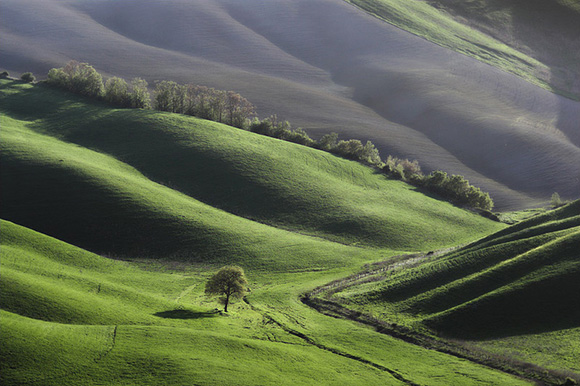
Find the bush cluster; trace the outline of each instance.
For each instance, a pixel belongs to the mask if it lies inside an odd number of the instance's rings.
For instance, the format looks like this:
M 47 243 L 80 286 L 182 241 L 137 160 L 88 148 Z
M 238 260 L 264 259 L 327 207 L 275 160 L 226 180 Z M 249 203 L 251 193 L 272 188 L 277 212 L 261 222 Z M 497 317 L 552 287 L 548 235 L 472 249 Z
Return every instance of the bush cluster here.
M 381 160 L 378 150 L 371 141 L 367 141 L 365 145 L 359 140 L 354 139 L 346 140 L 338 140 L 338 134 L 333 132 L 325 135 L 318 141 L 312 139 L 304 129 L 300 128 L 293 129 L 288 121 L 279 121 L 275 114 L 263 120 L 254 119 L 250 127 L 250 131 L 260 134 L 276 138 L 333 153 L 344 158 L 355 160 L 368 165 L 377 166 L 381 166 Z
M 388 156 L 386 160 L 381 159 L 379 152 L 370 140 L 364 144 L 358 139 L 339 140 L 337 133 L 326 134 L 317 141 L 312 139 L 302 128 L 293 129 L 288 121 L 279 121 L 275 114 L 260 121 L 256 116 L 255 107 L 246 99 L 239 94 L 232 91 L 226 91 L 190 84 L 182 85 L 172 81 L 161 81 L 156 84 L 152 106 L 147 81 L 136 77 L 130 85 L 123 79 L 114 76 L 104 83 L 101 75 L 90 64 L 71 61 L 65 67 L 49 70 L 47 84 L 82 95 L 103 100 L 115 106 L 130 108 L 153 108 L 157 110 L 189 115 L 224 123 L 256 133 L 315 148 L 325 151 L 378 168 L 391 178 L 402 180 L 436 194 L 455 204 L 485 211 L 493 209 L 493 201 L 488 194 L 473 186 L 462 176 L 456 175 L 448 176 L 444 171 L 435 171 L 426 176 L 422 172 L 417 161 Z
M 463 176 L 457 175 L 449 175 L 443 171 L 437 170 L 432 172 L 428 175 L 424 175 L 417 160 L 400 159 L 395 157 L 389 156 L 384 162 L 382 169 L 384 173 L 393 178 L 400 179 L 434 193 L 455 204 L 485 211 L 491 210 L 494 204 L 489 194 L 472 185 Z
M 316 143 L 302 128 L 293 129 L 288 121 L 279 121 L 276 115 L 273 115 L 263 120 L 254 119 L 249 128 L 250 131 L 260 134 L 311 147 L 314 147 Z
M 104 100 L 118 107 L 143 108 L 150 108 L 150 96 L 147 81 L 136 77 L 131 83 L 131 88 L 124 79 L 116 77 L 110 78 L 104 85 L 102 76 L 93 67 L 86 63 L 82 63 L 75 61 L 71 61 L 61 68 L 54 68 L 49 71 L 46 81 L 49 85 L 91 98 L 100 99 Z
M 255 107 L 245 98 L 239 94 L 232 91 L 223 91 L 208 87 L 189 84 L 181 85 L 172 81 L 161 81 L 155 87 L 154 108 L 157 110 L 183 114 L 194 116 L 230 125 L 236 127 L 246 129 L 249 125 L 250 121 L 255 115 Z
M 27 83 L 31 83 L 35 82 L 36 79 L 34 75 L 30 72 L 26 72 L 22 74 L 20 79 L 24 82 Z

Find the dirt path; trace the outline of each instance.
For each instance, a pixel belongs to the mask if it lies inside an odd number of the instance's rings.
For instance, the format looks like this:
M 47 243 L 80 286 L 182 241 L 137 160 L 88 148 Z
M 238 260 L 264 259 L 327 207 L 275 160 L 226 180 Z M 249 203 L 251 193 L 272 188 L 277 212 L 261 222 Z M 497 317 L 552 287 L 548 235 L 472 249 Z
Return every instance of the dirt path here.
M 398 261 L 391 263 L 379 263 L 368 267 L 366 271 L 337 280 L 318 287 L 302 295 L 300 299 L 302 303 L 327 316 L 353 321 L 367 326 L 379 333 L 388 335 L 419 346 L 447 354 L 533 381 L 540 385 L 561 385 L 557 375 L 553 375 L 546 369 L 539 366 L 491 355 L 483 350 L 475 350 L 471 348 L 467 348 L 458 342 L 451 341 L 438 337 L 422 334 L 410 328 L 379 319 L 369 314 L 348 308 L 331 300 L 333 294 L 352 286 L 375 281 L 386 280 L 385 273 L 391 271 L 417 266 L 428 259 L 446 253 L 452 249 L 418 255 L 400 256 Z
M 308 344 L 331 353 L 337 355 L 368 365 L 377 369 L 388 373 L 398 380 L 402 382 L 406 385 L 415 386 L 420 386 L 407 378 L 406 378 L 398 372 L 382 365 L 363 358 L 335 348 L 322 344 L 305 334 L 293 329 L 277 320 L 270 315 L 253 306 L 245 297 L 244 302 L 250 306 L 252 310 L 262 314 L 263 318 L 276 325 L 286 332 L 301 339 Z

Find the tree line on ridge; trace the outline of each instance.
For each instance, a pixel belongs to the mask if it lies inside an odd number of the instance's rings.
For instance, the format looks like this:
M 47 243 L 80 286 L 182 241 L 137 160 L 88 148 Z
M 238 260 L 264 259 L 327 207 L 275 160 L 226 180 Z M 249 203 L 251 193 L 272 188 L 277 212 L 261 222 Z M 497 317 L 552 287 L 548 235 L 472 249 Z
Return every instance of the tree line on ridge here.
M 489 212 L 493 207 L 493 201 L 488 193 L 470 184 L 462 175 L 450 175 L 438 169 L 425 176 L 416 160 L 401 159 L 389 155 L 386 159 L 382 159 L 378 150 L 370 140 L 363 143 L 358 139 L 339 140 L 337 133 L 326 134 L 318 140 L 314 140 L 301 128 L 293 129 L 288 121 L 279 121 L 276 114 L 261 120 L 257 117 L 255 106 L 242 96 L 234 91 L 225 91 L 198 85 L 182 84 L 165 80 L 156 83 L 152 96 L 147 82 L 140 78 L 135 78 L 129 83 L 118 77 L 111 77 L 104 82 L 101 74 L 88 64 L 70 60 L 64 67 L 51 69 L 48 73 L 46 83 L 51 86 L 66 90 L 89 98 L 102 100 L 116 107 L 151 109 L 194 116 L 230 125 L 241 129 L 322 150 L 375 167 L 391 178 L 402 180 L 427 191 L 434 193 L 457 205 Z

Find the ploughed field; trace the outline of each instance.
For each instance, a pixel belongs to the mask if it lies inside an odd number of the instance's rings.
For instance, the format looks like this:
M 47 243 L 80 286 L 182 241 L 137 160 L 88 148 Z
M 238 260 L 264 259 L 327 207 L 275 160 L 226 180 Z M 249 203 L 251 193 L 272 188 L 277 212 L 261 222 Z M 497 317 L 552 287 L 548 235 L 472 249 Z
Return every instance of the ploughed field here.
M 580 161 L 580 104 L 529 82 L 542 83 L 551 76 L 534 78 L 535 69 L 550 73 L 538 60 L 508 49 L 498 41 L 474 32 L 457 32 L 469 45 L 457 50 L 495 64 L 496 68 L 403 31 L 341 0 L 212 1 L 164 1 L 158 0 L 123 2 L 102 0 L 97 2 L 40 0 L 26 2 L 7 0 L 0 7 L 0 30 L 4 37 L 0 52 L 0 67 L 15 72 L 34 71 L 38 77 L 72 59 L 89 62 L 101 72 L 131 78 L 139 75 L 150 82 L 167 79 L 233 90 L 242 94 L 257 106 L 261 117 L 274 114 L 304 128 L 315 137 L 335 130 L 344 138 L 370 139 L 383 153 L 419 160 L 425 170 L 440 169 L 465 176 L 474 184 L 490 192 L 499 209 L 517 209 L 545 202 L 555 190 L 565 199 L 577 198 L 580 187 L 578 168 Z M 447 26 L 447 18 L 430 20 L 432 15 L 416 4 L 417 9 L 402 9 L 402 15 L 412 14 L 415 21 L 424 16 L 428 26 Z M 578 73 L 572 69 L 565 74 L 574 83 Z M 460 43 L 447 45 L 456 49 Z M 386 15 L 374 9 L 379 17 Z

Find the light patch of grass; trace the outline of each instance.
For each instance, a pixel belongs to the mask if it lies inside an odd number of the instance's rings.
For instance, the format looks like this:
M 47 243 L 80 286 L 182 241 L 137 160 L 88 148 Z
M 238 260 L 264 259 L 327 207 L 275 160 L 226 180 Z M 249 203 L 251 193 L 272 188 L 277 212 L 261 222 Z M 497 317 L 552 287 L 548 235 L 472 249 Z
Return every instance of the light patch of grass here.
M 561 370 L 565 369 L 577 373 L 577 377 L 580 377 L 580 345 L 580 328 L 565 329 L 534 334 L 518 335 L 490 340 L 478 341 L 470 341 L 469 343 L 496 354 L 508 356 L 520 361 L 534 363 L 553 370 Z

